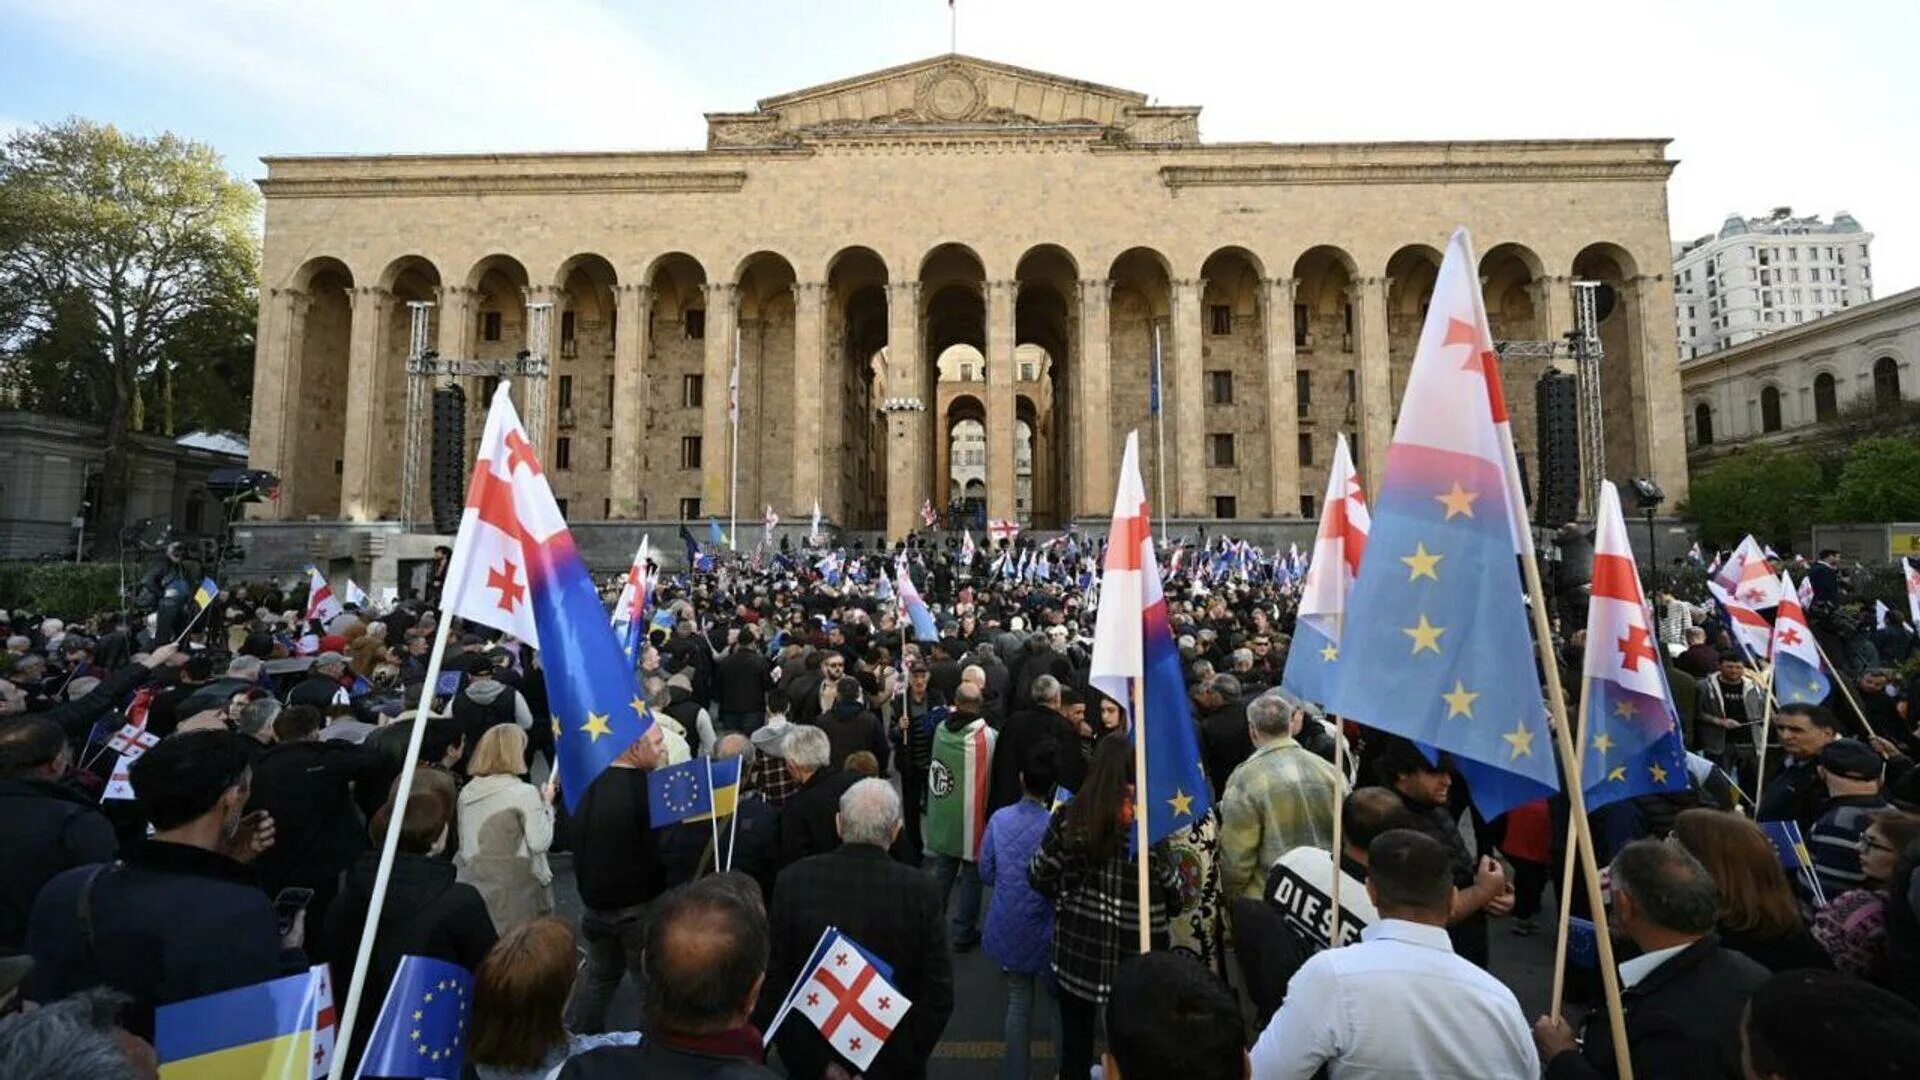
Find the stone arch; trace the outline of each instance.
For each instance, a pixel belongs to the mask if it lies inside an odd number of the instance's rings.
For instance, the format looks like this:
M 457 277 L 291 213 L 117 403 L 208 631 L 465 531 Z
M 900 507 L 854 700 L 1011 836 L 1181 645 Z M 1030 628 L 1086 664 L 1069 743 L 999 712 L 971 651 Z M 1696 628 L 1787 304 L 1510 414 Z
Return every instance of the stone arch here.
M 1770 381 L 1761 386 L 1759 398 L 1760 420 L 1760 429 L 1763 434 L 1773 433 L 1783 430 L 1785 423 L 1785 397 L 1778 386 Z
M 1297 359 L 1296 389 L 1304 403 L 1299 412 L 1301 434 L 1323 447 L 1314 457 L 1315 465 L 1301 467 L 1300 489 L 1304 494 L 1323 491 L 1332 454 L 1327 450 L 1336 432 L 1348 432 L 1357 465 L 1364 471 L 1369 466 L 1358 431 L 1360 420 L 1359 383 L 1360 343 L 1355 300 L 1358 266 L 1349 252 L 1335 246 L 1323 245 L 1307 249 L 1293 262 L 1294 296 L 1294 341 Z
M 1426 244 L 1411 244 L 1399 248 L 1387 261 L 1384 272 L 1388 282 L 1386 296 L 1391 400 L 1396 418 L 1414 355 L 1433 293 L 1441 260 L 1440 252 Z
M 547 472 L 557 498 L 566 500 L 570 520 L 602 520 L 611 515 L 614 402 L 614 357 L 619 276 L 610 259 L 595 253 L 579 253 L 563 261 L 556 270 L 552 285 L 549 342 L 548 428 L 552 442 L 545 454 L 554 466 Z M 559 452 L 564 438 L 567 452 Z
M 1279 510 L 1269 506 L 1271 491 L 1267 478 L 1277 459 L 1268 430 L 1267 404 L 1269 397 L 1266 357 L 1264 265 L 1248 249 L 1239 246 L 1221 246 L 1200 265 L 1202 341 L 1202 415 L 1206 433 L 1232 435 L 1236 446 L 1232 465 L 1218 465 L 1210 452 L 1205 455 L 1207 507 L 1221 496 L 1233 497 L 1237 516 L 1267 517 Z M 1187 453 L 1206 453 L 1207 447 L 1189 446 Z
M 1816 371 L 1811 385 L 1813 417 L 1816 422 L 1825 422 L 1837 419 L 1839 410 L 1838 389 L 1838 380 L 1831 370 L 1821 369 Z
M 330 256 L 309 259 L 295 273 L 297 346 L 290 350 L 295 360 L 289 383 L 295 406 L 287 415 L 297 421 L 289 424 L 285 454 L 281 469 L 287 516 L 296 519 L 318 518 L 333 519 L 340 514 L 344 465 L 352 322 L 355 303 L 355 278 L 345 263 Z
M 511 360 L 531 347 L 528 340 L 527 310 L 532 282 L 522 261 L 510 255 L 497 253 L 479 259 L 465 276 L 469 302 L 465 332 L 471 358 L 494 361 Z M 467 398 L 466 439 L 469 457 L 476 453 L 496 378 L 489 376 L 462 379 Z M 525 381 L 515 381 L 512 396 L 523 417 L 528 413 Z
M 1870 372 L 1872 383 L 1872 400 L 1875 408 L 1890 408 L 1898 406 L 1904 398 L 1899 361 L 1892 354 L 1883 354 L 1874 360 Z
M 986 280 L 985 261 L 973 247 L 957 241 L 947 241 L 930 248 L 921 258 L 917 276 L 923 283 L 934 283 L 948 278 Z
M 1585 246 L 1574 258 L 1571 271 L 1576 280 L 1598 281 L 1601 286 L 1595 298 L 1599 320 L 1598 329 L 1604 358 L 1600 366 L 1600 395 L 1604 419 L 1605 475 L 1617 483 L 1652 474 L 1655 465 L 1649 460 L 1649 447 L 1638 428 L 1651 414 L 1645 391 L 1647 362 L 1643 347 L 1646 335 L 1638 308 L 1638 295 L 1642 286 L 1637 263 L 1626 249 L 1605 241 Z
M 1713 419 L 1713 410 L 1707 401 L 1699 401 L 1694 404 L 1692 411 L 1692 422 L 1694 430 L 1694 446 L 1707 447 L 1713 445 L 1715 438 Z
M 987 460 L 987 412 L 983 399 L 973 392 L 955 392 L 942 395 L 936 453 L 938 475 L 934 499 L 951 516 L 957 515 L 965 526 L 978 528 L 985 519 Z M 948 351 L 954 353 L 972 351 L 971 346 L 959 345 Z
M 1159 335 L 1163 394 L 1171 386 L 1168 378 L 1174 347 L 1170 325 L 1172 263 L 1162 252 L 1150 247 L 1131 247 L 1115 257 L 1107 271 L 1111 286 L 1109 306 L 1109 446 L 1117 461 L 1129 432 L 1140 430 L 1139 451 L 1140 465 L 1156 507 L 1161 505 L 1159 453 L 1150 407 L 1156 329 Z
M 1544 262 L 1530 247 L 1509 241 L 1492 246 L 1482 255 L 1479 269 L 1483 298 L 1491 336 L 1497 341 L 1538 341 L 1551 339 L 1549 288 L 1565 288 L 1565 282 L 1549 283 L 1544 272 Z M 1539 379 L 1552 364 L 1549 360 L 1511 356 L 1501 361 L 1503 384 L 1517 453 L 1530 464 L 1537 460 L 1538 436 L 1537 395 Z
M 639 438 L 642 482 L 637 496 L 641 518 L 675 519 L 693 516 L 682 512 L 704 497 L 704 468 L 720 459 L 716 449 L 704 446 L 704 403 L 708 393 L 725 393 L 725 387 L 706 386 L 705 355 L 708 274 L 702 262 L 684 251 L 662 253 L 647 265 L 642 280 L 649 288 L 647 350 L 641 361 L 643 434 Z M 699 464 L 689 464 L 691 447 L 699 447 Z M 701 504 L 699 511 L 718 510 Z
M 380 288 L 386 293 L 383 319 L 377 351 L 378 366 L 373 385 L 379 388 L 375 419 L 377 431 L 402 433 L 405 424 L 407 384 L 406 364 L 411 346 L 412 303 L 428 303 L 425 347 L 436 352 L 440 346 L 440 322 L 443 309 L 443 279 L 437 265 L 424 255 L 410 254 L 393 259 L 379 275 Z M 370 456 L 372 469 L 370 497 L 375 514 L 381 517 L 398 517 L 401 502 L 402 464 L 399 454 L 375 454 Z M 429 470 L 423 468 L 416 479 L 415 506 L 427 507 L 429 494 Z
M 890 354 L 890 272 L 883 258 L 871 248 L 856 246 L 838 250 L 827 263 L 824 308 L 826 340 L 821 387 L 821 473 L 818 487 L 801 496 L 795 512 L 811 509 L 809 499 L 820 497 L 829 516 L 854 528 L 885 528 L 888 442 L 880 405 L 912 365 L 900 366 Z
M 773 251 L 759 251 L 742 260 L 738 268 L 739 430 L 740 476 L 737 513 L 743 520 L 755 518 L 769 505 L 785 501 L 793 486 L 796 438 L 794 401 L 795 363 L 795 268 L 785 256 Z
M 1060 528 L 1072 517 L 1070 479 L 1081 416 L 1073 396 L 1074 370 L 1079 361 L 1079 262 L 1061 245 L 1043 244 L 1031 248 L 1017 262 L 1018 291 L 1015 302 L 1016 405 L 1023 398 L 1035 412 L 1031 430 L 1034 441 L 1027 474 L 1023 479 L 1016 446 L 1015 503 L 1018 508 L 1024 488 L 1027 521 L 1040 528 Z

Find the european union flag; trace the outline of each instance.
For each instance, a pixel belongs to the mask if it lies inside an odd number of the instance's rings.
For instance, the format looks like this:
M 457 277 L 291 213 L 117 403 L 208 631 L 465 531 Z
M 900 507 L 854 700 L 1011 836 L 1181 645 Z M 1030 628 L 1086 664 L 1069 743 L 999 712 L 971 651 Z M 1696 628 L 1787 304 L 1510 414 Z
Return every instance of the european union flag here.
M 360 1066 L 360 1075 L 400 1080 L 433 1080 L 461 1076 L 473 996 L 473 975 L 448 961 L 410 955 L 403 956 L 373 1029 Z
M 1449 242 L 1412 366 L 1364 554 L 1343 622 L 1339 669 L 1324 705 L 1365 725 L 1438 747 L 1452 755 L 1478 808 L 1486 818 L 1558 790 L 1557 762 L 1536 668 L 1517 559 L 1533 557 L 1504 399 L 1467 234 L 1458 229 Z
M 322 974 L 310 971 L 160 1007 L 155 1012 L 155 1052 L 166 1080 L 206 1077 L 259 1077 L 277 1080 L 306 1080 L 312 1070 Z
M 1567 958 L 1576 966 L 1589 970 L 1596 970 L 1598 966 L 1598 953 L 1596 931 L 1593 921 L 1570 915 L 1568 929 Z
M 659 828 L 689 820 L 704 819 L 716 814 L 716 791 L 721 815 L 730 812 L 729 791 L 737 798 L 741 763 L 738 758 L 716 762 L 706 758 L 695 759 L 654 770 L 648 776 L 650 821 L 653 827 Z
M 716 518 L 710 517 L 708 524 L 708 544 L 718 546 L 726 543 L 726 537 Z

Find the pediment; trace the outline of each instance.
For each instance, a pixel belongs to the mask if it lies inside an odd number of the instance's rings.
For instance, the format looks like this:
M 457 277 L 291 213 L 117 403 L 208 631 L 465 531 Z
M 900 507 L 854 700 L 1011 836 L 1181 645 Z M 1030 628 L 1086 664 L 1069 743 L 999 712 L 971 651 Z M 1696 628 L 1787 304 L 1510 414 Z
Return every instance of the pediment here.
M 709 114 L 709 147 L 790 146 L 837 136 L 911 135 L 936 131 L 1081 133 L 1089 138 L 1122 138 L 1149 132 L 1155 141 L 1197 141 L 1197 109 L 1149 108 L 1145 94 L 955 54 L 950 54 L 762 99 L 752 113 Z

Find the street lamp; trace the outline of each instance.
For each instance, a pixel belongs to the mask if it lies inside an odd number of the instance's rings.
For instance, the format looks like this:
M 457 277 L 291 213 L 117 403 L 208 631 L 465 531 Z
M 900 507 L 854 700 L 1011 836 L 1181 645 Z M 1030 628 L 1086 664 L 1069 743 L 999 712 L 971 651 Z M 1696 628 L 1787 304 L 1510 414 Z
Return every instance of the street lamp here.
M 1652 590 L 1658 565 L 1657 543 L 1654 516 L 1656 509 L 1664 502 L 1665 496 L 1663 490 L 1654 480 L 1647 478 L 1635 478 L 1630 481 L 1645 521 L 1648 540 L 1648 569 L 1645 576 L 1645 584 L 1649 592 Z

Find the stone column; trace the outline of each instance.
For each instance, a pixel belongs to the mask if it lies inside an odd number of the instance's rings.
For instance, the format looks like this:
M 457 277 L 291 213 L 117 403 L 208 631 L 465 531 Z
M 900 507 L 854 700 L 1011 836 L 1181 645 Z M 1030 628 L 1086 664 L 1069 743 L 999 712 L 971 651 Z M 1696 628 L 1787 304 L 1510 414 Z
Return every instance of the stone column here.
M 1300 477 L 1298 455 L 1298 413 L 1293 301 L 1297 285 L 1295 278 L 1262 279 L 1261 306 L 1267 397 L 1265 405 L 1267 438 L 1269 442 L 1268 512 L 1270 516 L 1292 518 L 1299 516 Z
M 1172 354 L 1170 366 L 1163 372 L 1163 407 L 1174 421 L 1167 451 L 1173 479 L 1171 505 L 1173 516 L 1196 517 L 1212 516 L 1206 489 L 1207 450 L 1204 411 L 1202 357 L 1202 298 L 1206 281 L 1197 278 L 1172 280 Z
M 517 396 L 523 424 L 539 450 L 542 462 L 553 463 L 559 427 L 557 413 L 557 381 L 561 373 L 560 352 L 560 319 L 568 298 L 564 288 L 540 284 L 523 290 L 523 298 L 527 308 L 523 310 L 525 349 L 546 359 L 548 371 L 546 378 L 519 377 Z M 545 341 L 534 341 L 531 305 L 549 304 Z M 588 452 L 583 443 L 574 448 L 577 453 Z
M 927 407 L 927 413 L 888 412 L 883 437 L 887 440 L 883 457 L 886 463 L 886 534 L 890 539 L 903 537 L 919 526 L 918 509 L 932 491 L 931 453 L 932 449 L 933 387 L 927 385 L 920 341 L 920 281 L 891 281 L 887 286 L 888 310 L 888 397 L 919 397 Z
M 1071 433 L 1077 481 L 1073 509 L 1075 516 L 1101 517 L 1111 512 L 1115 486 L 1111 446 L 1111 380 L 1110 307 L 1112 282 L 1104 278 L 1078 281 L 1081 324 L 1081 349 L 1074 375 L 1076 422 Z
M 472 356 L 472 306 L 477 291 L 459 286 L 448 286 L 438 290 L 437 301 L 439 306 L 436 349 L 442 359 L 466 359 Z M 445 385 L 448 380 L 443 379 L 440 385 Z
M 249 446 L 249 466 L 283 474 L 283 449 L 289 437 L 292 417 L 285 408 L 286 385 L 290 382 L 292 361 L 283 336 L 290 314 L 290 289 L 262 289 L 260 294 Z M 251 506 L 247 515 L 254 520 L 277 518 L 284 500 L 271 500 Z
M 349 521 L 366 521 L 378 519 L 387 493 L 379 483 L 379 461 L 386 456 L 386 433 L 379 431 L 379 410 L 384 398 L 380 374 L 381 346 L 391 298 L 386 288 L 364 287 L 346 289 L 351 308 L 351 320 L 343 456 L 340 518 Z
M 702 503 L 703 514 L 723 520 L 729 515 L 730 446 L 729 387 L 736 330 L 737 285 L 730 283 L 708 283 L 702 287 L 706 297 L 704 349 L 702 468 L 704 479 Z
M 1015 462 L 1015 427 L 1017 415 L 1014 387 L 1015 312 L 1018 289 L 1018 281 L 1002 280 L 987 282 L 986 321 L 986 407 L 988 515 L 990 519 L 1012 519 L 1016 517 Z
M 1563 336 L 1574 329 L 1574 310 L 1569 277 L 1562 275 L 1542 275 L 1534 279 L 1531 289 L 1531 299 L 1534 305 L 1536 329 L 1542 340 L 1563 341 Z
M 618 326 L 614 348 L 612 417 L 613 460 L 608 483 L 612 517 L 620 520 L 641 517 L 639 493 L 645 408 L 645 359 L 647 354 L 652 292 L 650 285 L 616 285 L 615 294 Z
M 1393 420 L 1387 316 L 1387 298 L 1390 281 L 1381 277 L 1358 278 L 1349 286 L 1348 299 L 1354 304 L 1359 347 L 1357 361 L 1358 399 L 1356 403 L 1358 438 L 1362 451 L 1362 485 L 1367 492 L 1378 492 L 1391 435 Z
M 301 455 L 307 448 L 303 446 L 300 418 L 305 414 L 300 399 L 303 378 L 305 326 L 312 304 L 312 296 L 303 290 L 289 290 L 283 292 L 287 303 L 284 324 L 285 379 L 281 387 L 280 414 L 282 421 L 282 434 L 274 472 L 280 475 L 285 485 L 285 496 L 276 502 L 282 518 L 298 518 L 307 512 L 300 500 L 305 496 L 299 486 L 306 470 L 301 467 Z
M 797 520 L 809 517 L 814 501 L 823 498 L 823 467 L 827 461 L 836 461 L 846 450 L 845 446 L 828 448 L 823 424 L 825 387 L 824 353 L 826 284 L 821 282 L 797 282 L 791 286 L 795 300 L 794 379 L 790 397 L 794 418 L 792 489 L 789 494 L 787 515 Z M 780 388 L 775 388 L 775 402 L 785 395 Z
M 1671 279 L 1665 274 L 1640 275 L 1626 282 L 1620 299 L 1634 319 L 1630 330 L 1635 339 L 1632 375 L 1634 437 L 1642 475 L 1650 472 L 1666 494 L 1663 512 L 1669 514 L 1687 495 L 1689 477 L 1685 444 L 1685 409 L 1678 366 L 1676 340 L 1670 331 L 1674 302 Z

